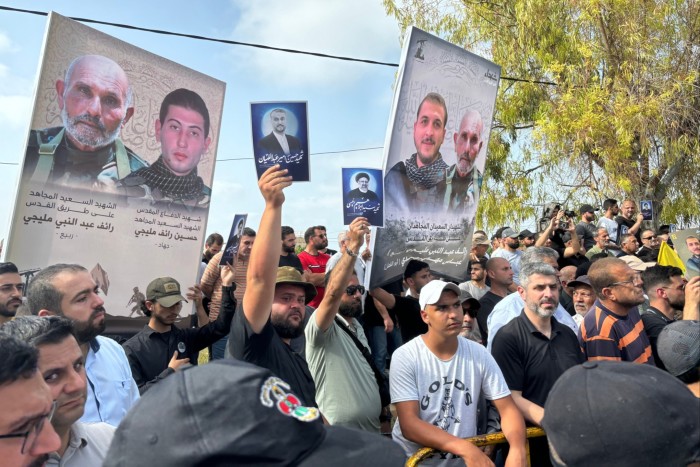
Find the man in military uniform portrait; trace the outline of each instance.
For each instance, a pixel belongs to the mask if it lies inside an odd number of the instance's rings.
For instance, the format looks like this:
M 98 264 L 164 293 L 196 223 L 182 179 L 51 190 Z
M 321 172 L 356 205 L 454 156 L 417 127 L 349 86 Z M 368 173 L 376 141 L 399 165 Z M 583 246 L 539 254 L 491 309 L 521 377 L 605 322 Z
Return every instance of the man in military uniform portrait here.
M 181 88 L 170 92 L 164 99 L 160 107 L 159 118 L 155 123 L 156 139 L 161 143 L 161 156 L 150 166 L 133 173 L 120 182 L 129 198 L 140 198 L 160 207 L 184 206 L 188 209 L 207 208 L 210 202 L 211 190 L 197 173 L 197 166 L 202 156 L 208 149 L 211 142 L 209 112 L 203 99 L 196 93 L 190 90 Z
M 64 79 L 56 80 L 57 101 L 64 126 L 35 130 L 31 130 L 26 151 L 24 178 L 37 186 L 43 186 L 48 183 L 98 191 L 113 191 L 117 181 L 134 171 L 147 166 L 147 163 L 125 146 L 119 137 L 120 131 L 133 115 L 133 96 L 127 75 L 117 63 L 106 57 L 98 55 L 83 55 L 74 59 L 67 68 Z

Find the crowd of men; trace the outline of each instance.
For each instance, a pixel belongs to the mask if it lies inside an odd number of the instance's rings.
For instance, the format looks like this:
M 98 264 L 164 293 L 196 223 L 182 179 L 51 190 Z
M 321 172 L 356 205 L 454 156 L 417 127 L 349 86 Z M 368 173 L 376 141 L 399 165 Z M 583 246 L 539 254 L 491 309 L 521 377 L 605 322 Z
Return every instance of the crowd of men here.
M 502 227 L 490 238 L 481 230 L 473 234 L 467 281 L 459 284 L 439 277 L 423 257 L 406 261 L 402 279 L 367 291 L 364 284 L 371 263 L 369 222 L 358 216 L 338 238 L 339 251 L 328 250 L 326 228 L 316 225 L 306 229 L 304 250 L 295 254 L 295 231 L 281 222 L 286 188 L 292 183 L 285 171 L 273 166 L 260 177 L 259 186 L 265 205 L 258 230 L 244 229 L 232 264 L 221 264 L 223 237 L 214 233 L 206 240 L 199 283 L 186 290 L 172 277 L 153 278 L 138 305 L 148 324 L 122 345 L 105 336 L 105 308 L 94 279 L 84 267 L 74 264 L 54 264 L 36 273 L 25 289 L 15 264 L 0 263 L 0 345 L 5 355 L 0 370 L 0 453 L 3 465 L 113 466 L 156 465 L 232 465 L 257 462 L 261 465 L 401 465 L 422 446 L 434 448 L 425 465 L 528 465 L 590 465 L 690 465 L 700 461 L 700 276 L 687 280 L 680 268 L 656 264 L 662 233 L 644 229 L 632 201 L 626 200 L 616 222 L 617 201 L 608 199 L 603 206 L 605 215 L 595 222 L 595 206 L 582 205 L 578 224 L 559 209 L 539 234 Z M 479 447 L 464 438 L 503 431 L 508 445 Z M 185 301 L 195 302 L 196 317 L 191 325 L 176 325 Z M 526 449 L 526 427 L 545 427 L 547 438 L 531 438 Z M 213 362 L 198 365 L 199 353 L 207 348 Z M 694 236 L 686 244 L 695 257 Z

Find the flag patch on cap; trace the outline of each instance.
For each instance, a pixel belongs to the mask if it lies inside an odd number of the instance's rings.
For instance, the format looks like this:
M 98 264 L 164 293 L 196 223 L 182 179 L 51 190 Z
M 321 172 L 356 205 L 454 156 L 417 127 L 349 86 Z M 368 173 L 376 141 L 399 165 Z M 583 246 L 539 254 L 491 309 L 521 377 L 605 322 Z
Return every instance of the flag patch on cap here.
M 163 285 L 165 293 L 179 292 L 179 288 L 178 284 L 173 282 L 168 282 L 170 283 L 166 283 Z
M 281 413 L 287 416 L 291 416 L 301 421 L 308 422 L 319 419 L 320 413 L 317 408 L 303 406 L 297 396 L 290 392 L 290 386 L 280 378 L 276 377 L 269 377 L 261 387 L 260 400 L 264 406 L 269 407 L 275 406 Z

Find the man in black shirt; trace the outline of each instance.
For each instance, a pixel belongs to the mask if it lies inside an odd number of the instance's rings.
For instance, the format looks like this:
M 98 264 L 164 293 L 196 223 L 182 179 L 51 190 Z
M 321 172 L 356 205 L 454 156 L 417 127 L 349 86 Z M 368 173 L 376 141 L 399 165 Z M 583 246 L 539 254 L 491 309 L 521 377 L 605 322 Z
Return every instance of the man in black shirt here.
M 397 318 L 403 343 L 407 343 L 417 336 L 426 333 L 428 329 L 426 324 L 421 317 L 421 311 L 418 299 L 422 288 L 433 279 L 428 263 L 416 259 L 412 259 L 406 263 L 404 274 L 404 279 L 409 288 L 409 296 L 402 296 L 395 294 L 391 294 L 380 288 L 373 289 L 370 294 L 389 310 L 394 312 Z
M 641 316 L 643 324 L 651 345 L 655 363 L 660 369 L 666 369 L 657 352 L 657 339 L 662 330 L 669 324 L 675 321 L 675 313 L 683 310 L 686 303 L 685 289 L 686 285 L 682 270 L 676 267 L 656 265 L 646 269 L 642 273 L 643 285 L 645 292 L 649 298 L 649 305 Z
M 491 289 L 479 299 L 480 307 L 477 316 L 477 320 L 483 341 L 487 343 L 488 334 L 487 319 L 489 315 L 493 310 L 497 303 L 510 293 L 509 288 L 513 283 L 513 271 L 508 261 L 503 258 L 492 258 L 486 262 L 486 271 L 491 284 Z
M 143 394 L 162 379 L 190 364 L 197 364 L 198 352 L 220 339 L 228 333 L 236 306 L 232 286 L 234 274 L 230 266 L 224 266 L 222 273 L 223 295 L 221 309 L 216 321 L 208 323 L 199 328 L 180 328 L 174 325 L 182 309 L 182 301 L 186 301 L 181 292 L 179 283 L 174 278 L 166 277 L 153 280 L 148 286 L 143 311 L 150 319 L 148 324 L 138 333 L 122 345 L 130 364 L 133 377 L 139 388 L 139 392 Z
M 512 395 L 513 399 L 529 426 L 539 426 L 544 415 L 544 405 L 548 394 L 555 382 L 568 368 L 583 363 L 584 357 L 580 349 L 577 338 L 573 331 L 552 317 L 558 306 L 559 284 L 556 270 L 547 263 L 526 263 L 521 270 L 521 283 L 517 291 L 526 304 L 521 315 L 501 328 L 494 338 L 492 349 L 492 354 L 502 371 Z M 550 465 L 546 440 L 542 438 L 530 441 L 531 465 L 544 466 Z
M 247 285 L 241 309 L 235 314 L 227 349 L 233 357 L 268 369 L 288 383 L 294 394 L 301 398 L 303 405 L 317 407 L 315 386 L 306 361 L 290 347 L 290 340 L 303 334 L 305 305 L 316 296 L 316 289 L 311 283 L 303 281 L 301 274 L 292 267 L 278 267 L 282 209 L 285 198 L 283 189 L 293 183 L 286 170 L 278 166 L 273 166 L 264 172 L 258 183 L 265 202 L 265 208 L 262 215 L 256 241 L 251 251 L 246 281 Z
M 295 252 L 296 240 L 296 236 L 292 227 L 286 226 L 282 226 L 281 231 L 281 251 L 278 265 L 279 267 L 286 266 L 294 267 L 296 269 L 302 274 L 304 273 L 302 264 Z

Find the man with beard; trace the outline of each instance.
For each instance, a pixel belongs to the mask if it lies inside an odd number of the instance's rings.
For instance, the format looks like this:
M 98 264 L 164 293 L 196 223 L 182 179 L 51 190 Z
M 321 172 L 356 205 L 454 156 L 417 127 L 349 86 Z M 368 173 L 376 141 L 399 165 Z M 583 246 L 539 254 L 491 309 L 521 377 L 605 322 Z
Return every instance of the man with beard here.
M 13 319 L 17 310 L 22 303 L 22 294 L 24 289 L 24 285 L 17 269 L 16 265 L 10 262 L 0 263 L 0 325 L 1 325 Z
M 516 285 L 519 285 L 519 273 L 521 265 L 521 258 L 523 251 L 519 249 L 520 246 L 519 233 L 510 228 L 506 228 L 501 234 L 502 240 L 502 247 L 491 254 L 491 258 L 505 258 L 510 264 L 514 275 L 513 280 Z
M 657 261 L 660 248 L 660 242 L 658 237 L 654 230 L 643 230 L 641 234 L 642 247 L 636 252 L 636 256 L 645 262 L 655 262 Z
M 64 127 L 57 127 L 40 130 L 32 130 L 29 136 L 23 173 L 35 184 L 43 185 L 47 182 L 93 190 L 114 191 L 117 182 L 136 170 L 146 167 L 147 163 L 126 147 L 118 137 L 120 132 L 134 113 L 132 92 L 126 73 L 117 63 L 103 56 L 95 55 L 84 55 L 74 59 L 67 68 L 65 78 L 56 82 L 57 101 Z
M 155 123 L 155 136 L 161 147 L 161 155 L 152 165 L 131 174 L 118 184 L 124 191 L 127 196 L 144 200 L 153 205 L 166 208 L 183 207 L 190 211 L 196 208 L 208 208 L 211 195 L 211 188 L 205 185 L 203 180 L 198 174 L 197 167 L 203 155 L 208 149 L 211 143 L 210 131 L 210 116 L 204 100 L 196 92 L 181 88 L 173 91 L 166 95 L 160 107 L 159 117 Z
M 622 235 L 627 234 L 634 234 L 639 243 L 640 240 L 640 230 L 644 217 L 641 212 L 636 214 L 636 219 L 633 217 L 636 211 L 636 202 L 630 199 L 627 199 L 622 203 L 621 214 L 616 217 L 615 221 L 618 225 L 618 232 L 616 241 L 619 245 L 619 241 Z
M 597 231 L 595 222 L 595 211 L 599 210 L 588 204 L 583 204 L 579 210 L 581 217 L 581 221 L 576 226 L 576 233 L 579 239 L 583 244 L 583 246 L 586 251 L 595 245 L 594 237 Z
M 444 161 L 440 153 L 440 148 L 446 135 L 447 111 L 445 100 L 440 94 L 430 92 L 422 101 L 418 108 L 416 120 L 413 127 L 413 135 L 416 152 L 406 160 L 397 162 L 388 172 L 385 177 L 386 206 L 393 212 L 406 214 L 424 212 L 428 213 L 443 209 L 444 196 L 446 187 L 446 174 L 448 166 Z
M 488 291 L 479 299 L 480 309 L 477 317 L 480 333 L 484 341 L 488 341 L 488 335 L 489 331 L 488 324 L 488 319 L 497 304 L 510 293 L 510 289 L 513 284 L 513 272 L 509 262 L 503 258 L 491 258 L 485 263 L 486 271 L 491 285 Z
M 185 299 L 181 294 L 180 285 L 175 279 L 168 277 L 157 278 L 148 285 L 143 313 L 150 318 L 148 324 L 138 333 L 123 344 L 135 380 L 139 388 L 140 394 L 144 393 L 160 381 L 189 364 L 196 365 L 199 351 L 209 346 L 228 334 L 237 301 L 233 296 L 234 288 L 232 287 L 234 276 L 231 266 L 226 265 L 221 268 L 222 300 L 220 311 L 216 320 L 197 328 L 180 328 L 175 325 Z
M 22 316 L 0 328 L 0 332 L 12 335 L 35 347 L 39 351 L 38 367 L 51 392 L 53 400 L 57 403 L 51 422 L 61 441 L 60 447 L 49 455 L 47 466 L 83 466 L 102 465 L 116 428 L 106 423 L 83 423 L 78 420 L 83 414 L 87 388 L 83 354 L 73 332 L 73 326 L 70 320 L 55 316 L 48 317 Z
M 312 226 L 305 231 L 304 238 L 306 245 L 305 250 L 299 253 L 298 257 L 305 272 L 304 278 L 316 287 L 316 296 L 308 305 L 315 308 L 320 304 L 323 297 L 325 289 L 325 279 L 326 267 L 331 255 L 323 252 L 328 246 L 328 240 L 325 227 L 321 226 Z
M 221 260 L 224 253 L 219 251 L 209 262 L 201 279 L 200 288 L 205 295 L 210 297 L 209 322 L 214 322 L 218 317 L 223 297 Z M 246 277 L 251 251 L 256 238 L 256 231 L 246 226 L 242 231 L 235 262 L 233 266 L 234 275 L 233 284 L 233 292 L 236 302 L 241 302 L 246 289 Z M 224 358 L 227 340 L 227 336 L 225 336 L 211 346 L 211 360 Z
M 540 426 L 544 413 L 544 405 L 548 394 L 555 382 L 567 369 L 584 361 L 575 333 L 568 327 L 558 322 L 553 316 L 559 302 L 559 282 L 556 269 L 546 263 L 537 262 L 523 265 L 518 292 L 525 305 L 520 315 L 501 328 L 494 337 L 491 351 L 505 378 L 514 401 L 529 426 Z M 550 466 L 546 438 L 538 438 L 530 441 L 531 465 Z
M 482 138 L 483 124 L 482 118 L 479 112 L 475 110 L 470 110 L 462 118 L 459 129 L 453 136 L 455 147 L 457 162 L 447 170 L 445 195 L 444 200 L 444 208 L 447 212 L 464 214 L 470 222 L 474 218 L 479 197 L 480 181 L 480 175 L 474 164 L 483 144 Z
M 484 341 L 481 336 L 477 320 L 477 315 L 480 308 L 479 301 L 473 297 L 466 291 L 462 290 L 460 297 L 461 304 L 464 315 L 460 336 L 483 345 Z
M 224 240 L 222 235 L 218 233 L 211 233 L 207 238 L 205 242 L 205 248 L 203 252 L 202 261 L 205 265 L 218 253 L 222 250 Z
M 281 250 L 278 267 L 287 266 L 293 267 L 299 271 L 302 275 L 304 272 L 301 262 L 295 253 L 296 241 L 296 236 L 293 228 L 288 226 L 282 226 L 281 233 Z
M 366 349 L 369 345 L 358 319 L 362 313 L 362 295 L 365 289 L 359 283 L 354 267 L 368 227 L 367 218 L 359 217 L 353 220 L 346 235 L 345 248 L 340 259 L 330 273 L 324 298 L 305 328 L 307 361 L 316 386 L 319 408 L 331 425 L 337 425 L 380 433 L 380 414 L 382 410 L 378 386 L 373 369 L 356 344 L 350 333 L 354 335 Z
M 691 276 L 700 274 L 700 241 L 698 236 L 693 235 L 686 237 L 686 245 L 691 255 L 688 259 L 685 264 L 688 272 Z
M 479 300 L 490 290 L 490 287 L 486 285 L 486 270 L 487 258 L 483 257 L 480 257 L 475 260 L 470 260 L 468 266 L 471 280 L 459 284 L 459 288 L 469 293 L 474 299 Z
M 618 235 L 618 225 L 615 219 L 619 212 L 619 208 L 617 200 L 609 198 L 603 202 L 603 216 L 600 217 L 597 224 L 598 227 L 602 227 L 606 229 L 610 236 L 611 241 L 617 243 Z
M 651 347 L 638 311 L 638 305 L 644 303 L 643 281 L 639 273 L 630 268 L 625 262 L 617 258 L 602 258 L 592 264 L 588 272 L 588 276 L 597 298 L 593 309 L 588 312 L 579 328 L 578 339 L 585 356 L 589 360 L 615 360 L 655 365 Z
M 85 357 L 85 367 L 88 384 L 87 398 L 81 422 L 105 422 L 116 427 L 139 397 L 138 388 L 132 377 L 130 367 L 124 351 L 116 341 L 99 335 L 105 330 L 105 315 L 104 302 L 99 295 L 99 288 L 90 274 L 84 267 L 74 264 L 55 264 L 47 267 L 35 274 L 27 289 L 27 307 L 31 314 L 41 316 L 64 316 L 72 321 L 75 329 L 75 334 Z
M 228 347 L 229 352 L 233 357 L 268 369 L 288 383 L 294 393 L 301 398 L 302 406 L 317 406 L 314 382 L 305 360 L 289 346 L 291 340 L 302 335 L 305 306 L 316 294 L 316 288 L 310 283 L 303 281 L 301 274 L 293 267 L 277 267 L 279 259 L 279 237 L 281 229 L 282 206 L 285 199 L 283 189 L 291 185 L 292 181 L 287 170 L 275 165 L 265 171 L 258 181 L 259 187 L 265 201 L 265 208 L 262 214 L 255 247 L 251 250 L 250 263 L 247 272 L 247 288 L 240 307 L 234 315 Z
M 572 317 L 576 324 L 580 327 L 585 316 L 595 303 L 595 294 L 589 280 L 587 275 L 581 275 L 575 280 L 568 283 L 568 285 L 573 291 L 573 304 L 576 314 Z
M 649 305 L 641 316 L 643 324 L 651 345 L 656 365 L 660 368 L 665 369 L 663 362 L 659 359 L 657 351 L 657 340 L 662 330 L 668 325 L 676 321 L 676 314 L 684 310 L 688 298 L 692 299 L 691 287 L 687 287 L 687 283 L 680 268 L 669 266 L 656 265 L 647 268 L 641 273 L 644 284 L 644 290 L 649 299 Z M 697 307 L 697 302 L 688 304 Z
M 3 465 L 23 467 L 42 467 L 48 458 L 48 454 L 58 449 L 61 443 L 50 421 L 56 406 L 49 389 L 37 367 L 38 353 L 36 349 L 19 339 L 0 332 L 0 348 L 3 352 L 3 357 L 0 361 L 0 457 Z
M 256 154 L 261 155 L 288 155 L 293 154 L 301 150 L 301 144 L 299 139 L 285 133 L 287 125 L 286 122 L 286 110 L 280 108 L 270 111 L 270 118 L 273 131 L 269 134 L 258 141 Z

